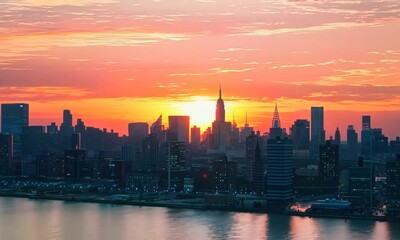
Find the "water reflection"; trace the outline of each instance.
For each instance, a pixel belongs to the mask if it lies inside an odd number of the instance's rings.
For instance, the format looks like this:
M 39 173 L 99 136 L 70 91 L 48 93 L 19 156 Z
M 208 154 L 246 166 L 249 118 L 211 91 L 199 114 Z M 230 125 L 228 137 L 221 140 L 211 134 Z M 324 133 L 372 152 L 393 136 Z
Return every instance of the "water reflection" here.
M 30 239 L 34 240 L 45 239 L 53 240 L 64 239 L 149 239 L 153 240 L 160 239 L 171 239 L 175 240 L 184 239 L 202 240 L 207 239 L 272 239 L 400 239 L 400 229 L 398 223 L 392 223 L 356 220 L 329 219 L 319 218 L 294 217 L 275 215 L 190 210 L 141 207 L 83 203 L 69 203 L 58 201 L 47 201 L 7 198 L 0 198 L 0 227 L 1 239 Z

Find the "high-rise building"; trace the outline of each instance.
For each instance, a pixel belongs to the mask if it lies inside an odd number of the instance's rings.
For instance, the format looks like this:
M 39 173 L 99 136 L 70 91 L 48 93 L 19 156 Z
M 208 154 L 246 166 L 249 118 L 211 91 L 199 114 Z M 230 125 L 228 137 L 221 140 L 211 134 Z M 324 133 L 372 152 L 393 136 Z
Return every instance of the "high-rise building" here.
M 353 125 L 349 125 L 347 131 L 347 160 L 354 161 L 358 158 L 358 135 L 356 131 L 355 130 Z
M 246 174 L 245 174 L 247 181 L 252 183 L 254 179 L 253 174 L 254 173 L 253 170 L 255 163 L 255 151 L 257 144 L 258 140 L 258 136 L 256 135 L 254 131 L 252 131 L 250 135 L 246 138 L 246 156 L 245 154 L 246 162 Z
M 162 115 L 160 115 L 156 121 L 151 125 L 150 129 L 150 133 L 152 134 L 156 134 L 158 137 L 159 135 L 163 129 L 162 122 Z
M 362 117 L 362 130 L 370 130 L 371 128 L 371 116 L 367 115 L 363 116 Z
M 85 168 L 85 167 L 87 160 L 87 153 L 85 150 L 69 149 L 64 151 L 64 177 L 68 179 L 80 179 L 88 176 L 89 174 L 84 170 L 90 170 Z
M 324 118 L 324 108 L 322 107 L 311 107 L 311 157 L 313 160 L 317 160 L 319 155 L 319 146 L 325 142 Z
M 228 161 L 228 158 L 225 156 L 222 160 L 213 162 L 214 181 L 215 189 L 216 193 L 222 193 L 235 192 L 236 188 L 237 168 L 237 163 L 233 161 Z
M 388 200 L 388 205 L 387 212 L 388 216 L 393 217 L 399 217 L 400 215 L 400 160 L 400 154 L 397 154 L 396 159 L 396 161 L 390 161 L 386 163 L 387 179 L 387 183 L 386 196 Z
M 199 127 L 195 126 L 194 125 L 191 129 L 191 145 L 194 146 L 199 146 L 200 144 L 201 136 L 201 132 Z
M 8 175 L 9 173 L 11 162 L 13 158 L 13 135 L 11 134 L 6 134 L 0 133 L 0 175 Z
M 81 133 L 85 132 L 86 128 L 86 127 L 83 120 L 79 118 L 78 120 L 77 118 L 77 122 L 75 126 L 75 131 L 79 133 Z
M 334 144 L 339 145 L 341 144 L 341 136 L 339 128 L 337 127 L 336 131 L 335 132 Z
M 69 136 L 72 134 L 73 130 L 73 124 L 72 126 L 73 117 L 70 110 L 66 109 L 67 110 L 63 110 L 63 121 L 60 127 L 60 133 L 64 136 Z
M 129 137 L 132 141 L 134 143 L 137 145 L 140 145 L 144 138 L 146 138 L 149 133 L 149 127 L 147 123 L 143 122 L 134 122 L 128 124 L 128 131 Z
M 248 115 L 246 111 L 245 123 L 244 127 L 241 128 L 239 138 L 240 143 L 242 143 L 246 142 L 246 138 L 254 131 L 253 127 L 250 127 L 248 123 Z
M 225 109 L 224 102 L 222 98 L 222 90 L 220 85 L 219 94 L 219 99 L 217 100 L 216 111 L 216 116 L 215 121 L 218 122 L 225 122 Z
M 328 186 L 337 187 L 338 185 L 340 171 L 339 170 L 339 146 L 331 143 L 333 142 L 329 140 L 324 144 L 320 145 L 319 158 L 319 174 L 321 182 L 324 186 Z
M 308 120 L 302 119 L 297 119 L 292 126 L 291 130 L 291 134 L 293 143 L 293 150 L 300 150 L 309 151 L 310 149 L 310 123 Z
M 23 128 L 21 137 L 22 141 L 22 154 L 24 155 L 28 155 L 35 156 L 41 154 L 47 150 L 46 148 L 45 141 L 45 127 L 41 126 L 24 126 Z
M 261 195 L 264 191 L 264 167 L 263 160 L 261 154 L 260 142 L 257 137 L 257 141 L 255 151 L 255 155 L 253 169 L 252 168 L 253 174 L 253 180 L 252 182 L 255 193 Z
M 285 206 L 285 204 L 291 201 L 293 197 L 293 180 L 294 176 L 293 167 L 293 148 L 292 143 L 288 138 L 282 139 L 279 138 L 275 139 L 267 139 L 266 164 L 266 196 L 268 205 L 273 209 L 278 209 L 274 206 Z
M 29 125 L 29 105 L 24 103 L 13 103 L 9 104 L 1 104 L 1 132 L 4 134 L 12 134 L 14 143 L 13 144 L 14 156 L 20 156 L 22 152 L 22 137 L 21 139 L 22 132 L 22 128 Z
M 217 100 L 216 109 L 216 116 L 215 120 L 212 124 L 212 128 L 213 140 L 214 148 L 218 148 L 223 149 L 230 146 L 231 142 L 231 123 L 229 122 L 225 122 L 225 109 L 224 102 L 222 98 L 222 90 L 220 86 L 219 93 L 219 99 Z
M 169 116 L 169 132 L 176 135 L 176 141 L 183 142 L 187 144 L 189 143 L 189 135 L 190 117 L 188 116 Z
M 277 105 L 276 103 L 275 108 L 272 121 L 272 126 L 270 129 L 269 138 L 272 139 L 276 139 L 277 137 L 282 138 L 283 138 L 283 130 L 281 127 L 281 126 L 278 109 Z
M 159 161 L 159 144 L 157 136 L 154 134 L 149 134 L 148 136 L 144 138 L 142 146 L 142 150 L 143 156 L 142 160 L 139 164 L 138 168 L 141 170 L 149 171 L 154 171 L 159 170 L 160 166 Z

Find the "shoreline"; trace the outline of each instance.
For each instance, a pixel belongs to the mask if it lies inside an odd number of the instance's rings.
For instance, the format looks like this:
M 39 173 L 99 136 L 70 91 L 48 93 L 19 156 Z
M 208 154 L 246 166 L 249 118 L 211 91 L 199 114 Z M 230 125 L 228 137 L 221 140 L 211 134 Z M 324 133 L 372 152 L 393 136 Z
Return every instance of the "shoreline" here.
M 324 213 L 288 212 L 270 212 L 265 209 L 228 207 L 207 206 L 203 204 L 193 204 L 171 201 L 171 200 L 163 202 L 159 201 L 146 201 L 124 200 L 101 199 L 97 198 L 90 198 L 80 195 L 66 195 L 62 196 L 58 195 L 34 195 L 27 193 L 8 193 L 0 192 L 0 197 L 19 198 L 43 200 L 63 201 L 67 202 L 108 204 L 117 205 L 122 205 L 144 207 L 161 207 L 173 209 L 190 209 L 204 211 L 215 211 L 236 212 L 262 214 L 272 214 L 303 217 L 314 218 L 330 218 L 348 220 L 365 220 L 385 222 L 399 222 L 400 219 L 392 219 L 385 216 L 373 216 L 351 215 L 336 215 Z

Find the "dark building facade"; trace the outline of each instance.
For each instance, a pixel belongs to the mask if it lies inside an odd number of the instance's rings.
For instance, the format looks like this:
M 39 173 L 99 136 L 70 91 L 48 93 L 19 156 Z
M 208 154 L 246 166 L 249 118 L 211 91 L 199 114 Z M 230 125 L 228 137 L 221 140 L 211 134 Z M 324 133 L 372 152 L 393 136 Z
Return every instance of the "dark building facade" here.
M 324 108 L 322 107 L 311 107 L 311 157 L 313 160 L 317 160 L 319 155 L 319 146 L 325 142 L 324 118 Z
M 339 166 L 339 146 L 332 143 L 329 139 L 325 144 L 320 145 L 319 156 L 319 175 L 322 185 L 328 186 L 337 187 L 339 182 L 339 173 L 340 175 Z

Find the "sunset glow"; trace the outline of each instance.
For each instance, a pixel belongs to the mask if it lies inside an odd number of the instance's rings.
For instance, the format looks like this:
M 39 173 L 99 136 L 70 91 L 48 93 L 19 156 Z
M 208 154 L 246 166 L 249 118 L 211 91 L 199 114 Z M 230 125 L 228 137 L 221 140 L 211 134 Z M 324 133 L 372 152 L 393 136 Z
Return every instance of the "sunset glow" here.
M 342 1 L 321 1 L 240 0 L 236 1 L 168 0 L 151 1 L 145 0 L 68 0 L 4 0 L 0 4 L 0 102 L 26 102 L 30 104 L 31 125 L 45 125 L 53 121 L 60 123 L 63 109 L 69 108 L 75 118 L 81 118 L 89 125 L 114 129 L 121 134 L 127 134 L 127 123 L 143 121 L 151 123 L 160 115 L 190 115 L 192 125 L 198 125 L 204 130 L 215 119 L 215 106 L 220 83 L 223 90 L 227 120 L 231 121 L 234 115 L 239 126 L 243 126 L 247 110 L 250 124 L 263 132 L 269 129 L 275 102 L 278 102 L 283 127 L 289 128 L 296 118 L 310 118 L 310 106 L 325 106 L 327 136 L 332 135 L 337 126 L 343 131 L 352 123 L 359 132 L 361 125 L 361 115 L 371 114 L 373 127 L 384 127 L 384 134 L 393 139 L 400 130 L 400 3 L 394 0 Z

